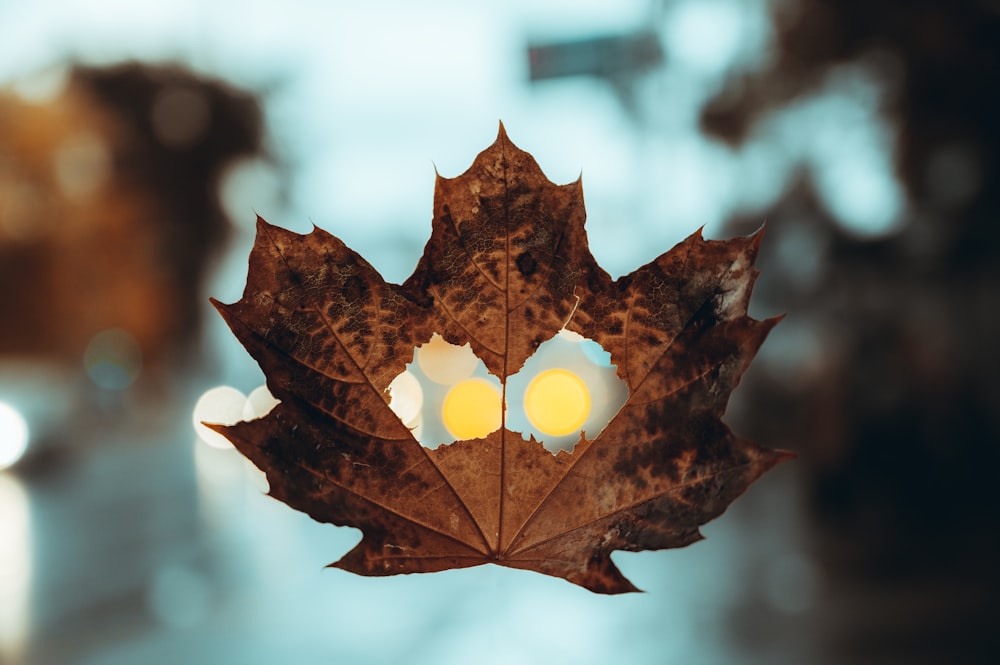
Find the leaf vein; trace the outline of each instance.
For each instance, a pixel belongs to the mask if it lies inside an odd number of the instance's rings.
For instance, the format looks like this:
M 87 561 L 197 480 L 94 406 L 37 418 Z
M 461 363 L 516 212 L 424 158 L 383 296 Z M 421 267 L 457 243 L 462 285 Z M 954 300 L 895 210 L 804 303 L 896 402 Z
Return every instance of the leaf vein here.
M 389 505 L 362 494 L 354 488 L 349 487 L 325 473 L 296 462 L 297 466 L 314 476 L 323 480 L 331 485 L 351 494 L 385 511 L 411 523 L 471 548 L 484 554 L 489 554 L 488 550 L 484 551 L 474 547 L 460 538 L 443 530 L 442 528 L 428 524 Z
M 708 481 L 721 474 L 735 472 L 750 467 L 750 462 L 714 471 L 698 478 L 673 486 L 668 490 L 622 506 L 617 506 L 616 509 L 600 515 L 559 533 L 519 549 L 515 549 L 508 555 L 512 558 L 522 552 L 526 552 L 544 545 L 549 542 L 559 539 L 617 514 L 625 512 L 660 498 L 668 496 L 686 488 Z

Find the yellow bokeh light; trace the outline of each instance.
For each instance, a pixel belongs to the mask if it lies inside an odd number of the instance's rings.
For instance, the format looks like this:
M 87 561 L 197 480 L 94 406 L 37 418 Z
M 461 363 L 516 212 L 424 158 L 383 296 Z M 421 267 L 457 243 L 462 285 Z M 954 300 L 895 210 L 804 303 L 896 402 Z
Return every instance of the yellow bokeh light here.
M 591 406 L 591 397 L 585 382 L 576 374 L 568 370 L 556 368 L 544 371 L 538 374 L 527 387 L 524 398 L 524 407 L 526 415 L 535 428 L 547 435 L 560 436 L 578 433 L 590 414 Z
M 500 390 L 487 380 L 480 378 L 471 378 L 460 382 L 450 389 L 444 399 L 442 407 L 442 420 L 449 433 L 457 440 L 475 439 L 484 437 L 500 427 L 502 411 Z

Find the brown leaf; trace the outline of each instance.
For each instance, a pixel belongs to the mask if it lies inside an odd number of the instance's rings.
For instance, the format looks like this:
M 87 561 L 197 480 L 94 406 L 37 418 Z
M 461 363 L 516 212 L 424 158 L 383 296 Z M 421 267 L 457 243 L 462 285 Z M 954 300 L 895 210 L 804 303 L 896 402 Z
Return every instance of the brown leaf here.
M 365 575 L 423 572 L 493 563 L 559 576 L 598 593 L 636 591 L 609 559 L 614 550 L 649 550 L 683 546 L 700 539 L 699 526 L 718 515 L 762 473 L 789 455 L 737 438 L 721 420 L 730 393 L 776 320 L 756 321 L 746 315 L 760 236 L 708 242 L 698 233 L 628 276 L 613 280 L 597 265 L 587 246 L 581 182 L 557 186 L 547 180 L 531 156 L 511 144 L 502 127 L 498 137 L 461 177 L 437 179 L 432 236 L 413 275 L 403 285 L 388 284 L 364 259 L 319 228 L 304 237 L 259 220 L 244 297 L 232 305 L 215 304 L 237 336 L 265 372 L 270 390 L 282 401 L 266 418 L 218 428 L 268 476 L 271 495 L 320 521 L 361 528 L 364 539 L 334 566 Z M 460 441 L 433 449 L 421 446 L 388 406 L 387 386 L 435 332 L 457 346 L 468 343 L 490 372 L 504 381 L 564 325 L 607 349 L 629 391 L 627 402 L 601 434 L 557 454 L 503 427 L 482 439 Z

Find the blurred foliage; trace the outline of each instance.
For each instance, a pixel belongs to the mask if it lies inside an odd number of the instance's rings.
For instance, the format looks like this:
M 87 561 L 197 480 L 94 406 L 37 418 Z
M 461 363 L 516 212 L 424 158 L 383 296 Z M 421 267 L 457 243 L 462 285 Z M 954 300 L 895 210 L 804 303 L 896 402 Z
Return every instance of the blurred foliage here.
M 7 93 L 0 96 L 0 279 L 0 319 L 14 323 L 0 327 L 0 356 L 25 356 L 61 362 L 78 362 L 88 342 L 98 331 L 122 328 L 137 340 L 149 366 L 174 358 L 195 340 L 199 322 L 201 285 L 212 256 L 218 252 L 229 228 L 216 194 L 223 168 L 236 158 L 261 151 L 263 119 L 254 97 L 179 68 L 128 64 L 110 68 L 74 68 L 63 90 L 51 100 L 28 101 Z
M 999 314 L 995 304 L 1000 282 L 1000 183 L 997 178 L 1000 155 L 1000 3 L 984 1 L 919 2 L 802 0 L 775 3 L 778 50 L 770 67 L 733 82 L 704 111 L 701 124 L 709 132 L 739 145 L 750 127 L 774 109 L 816 89 L 831 70 L 850 62 L 861 63 L 889 94 L 882 110 L 898 130 L 896 172 L 910 197 L 901 232 L 881 239 L 858 239 L 841 230 L 821 207 L 807 173 L 768 217 L 757 303 L 769 312 L 790 312 L 763 353 L 771 357 L 770 371 L 750 371 L 744 411 L 750 433 L 760 440 L 802 451 L 816 524 L 818 554 L 838 579 L 865 580 L 872 590 L 862 604 L 855 597 L 838 642 L 855 657 L 901 649 L 913 652 L 911 662 L 936 662 L 944 654 L 962 654 L 965 662 L 985 662 L 995 650 L 996 557 L 1000 554 L 1000 497 L 992 490 L 994 470 L 1000 460 Z M 910 581 L 928 601 L 913 603 L 887 591 Z M 737 230 L 751 231 L 760 219 L 734 220 Z

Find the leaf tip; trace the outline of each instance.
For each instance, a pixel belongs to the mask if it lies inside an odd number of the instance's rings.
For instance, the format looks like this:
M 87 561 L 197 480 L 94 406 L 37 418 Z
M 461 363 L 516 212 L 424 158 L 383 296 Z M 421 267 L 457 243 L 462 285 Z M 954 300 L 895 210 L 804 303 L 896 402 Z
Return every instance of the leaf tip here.
M 235 313 L 234 308 L 238 306 L 238 303 L 225 303 L 213 297 L 209 297 L 209 302 L 215 309 L 227 324 L 232 329 L 235 323 Z
M 259 214 L 256 214 L 256 229 L 258 234 L 272 226 Z
M 797 452 L 786 450 L 774 450 L 774 460 L 771 465 L 772 467 L 784 461 L 790 461 L 799 457 Z
M 510 138 L 501 119 L 498 123 L 498 130 L 496 139 L 491 147 L 495 149 L 499 148 L 503 150 L 513 149 L 514 152 L 519 153 L 523 153 L 534 163 L 534 159 L 529 155 L 516 146 Z M 537 164 L 535 164 L 535 168 L 538 169 Z
M 616 575 L 614 580 L 602 580 L 596 584 L 584 584 L 583 586 L 592 592 L 607 595 L 619 595 L 629 593 L 646 593 L 645 590 L 638 588 L 629 580 L 620 573 L 615 569 Z
M 227 424 L 202 420 L 200 424 L 212 431 L 218 433 L 235 446 L 233 438 L 229 435 L 233 432 L 234 424 Z
M 762 345 L 767 337 L 776 326 L 785 318 L 786 314 L 783 313 L 778 315 L 757 321 L 756 324 L 759 328 L 761 334 L 757 348 Z
M 799 454 L 788 450 L 761 448 L 758 453 L 754 462 L 755 470 L 754 479 L 758 478 L 782 462 L 789 461 L 797 458 Z
M 760 227 L 746 237 L 746 250 L 752 262 L 756 261 L 764 235 L 765 235 L 766 226 L 763 222 Z

